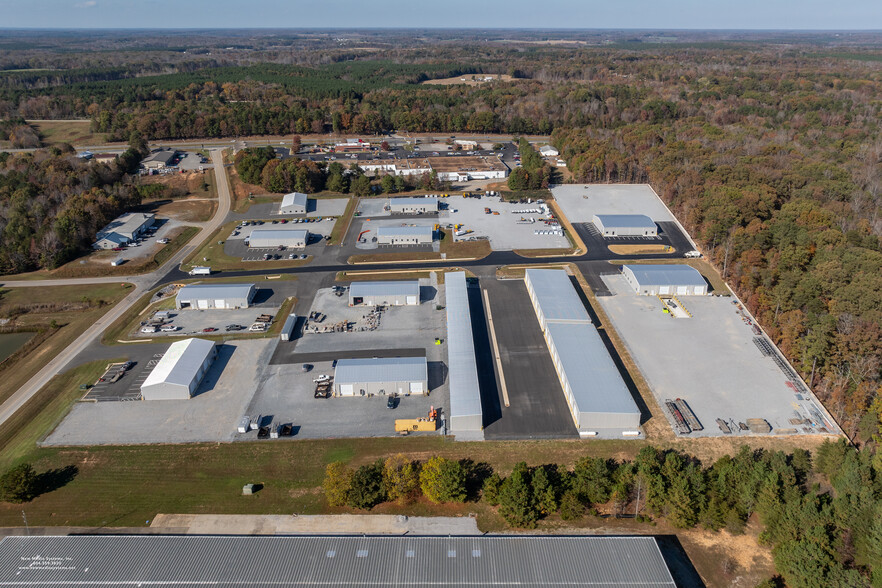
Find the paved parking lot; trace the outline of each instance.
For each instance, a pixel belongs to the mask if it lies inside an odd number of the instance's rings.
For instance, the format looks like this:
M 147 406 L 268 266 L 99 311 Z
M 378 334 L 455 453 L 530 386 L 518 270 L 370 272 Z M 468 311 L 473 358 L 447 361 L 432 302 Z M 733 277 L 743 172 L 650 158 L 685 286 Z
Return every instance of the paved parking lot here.
M 439 213 L 439 222 L 444 226 L 462 224 L 464 229 L 474 231 L 466 235 L 453 238 L 457 241 L 479 237 L 487 237 L 493 250 L 564 248 L 572 247 L 565 235 L 543 234 L 536 234 L 537 231 L 551 231 L 555 228 L 544 223 L 544 215 L 539 212 L 526 212 L 542 210 L 539 204 L 518 204 L 502 201 L 498 197 L 466 198 L 459 196 L 451 196 L 442 200 L 447 207 Z M 486 214 L 484 208 L 488 208 L 500 214 Z
M 162 357 L 163 353 L 159 353 L 140 365 L 136 364 L 114 383 L 110 381 L 111 376 L 120 371 L 121 363 L 110 364 L 107 370 L 102 376 L 88 391 L 82 399 L 86 401 L 103 402 L 141 400 L 140 386 L 149 374 L 158 359 Z M 99 381 L 102 377 L 105 381 Z
M 336 221 L 329 219 L 325 219 L 320 222 L 273 224 L 267 221 L 262 225 L 237 226 L 228 236 L 224 244 L 224 253 L 233 257 L 238 257 L 245 261 L 265 261 L 264 255 L 280 256 L 279 261 L 292 259 L 291 255 L 298 257 L 303 254 L 315 256 L 320 255 L 326 247 L 326 236 L 330 234 Z M 287 247 L 281 250 L 277 247 L 261 248 L 254 248 L 246 246 L 244 242 L 254 228 L 268 228 L 279 229 L 286 228 L 306 230 L 310 233 L 308 245 L 304 248 L 295 248 Z
M 195 396 L 187 400 L 77 403 L 66 418 L 50 435 L 43 444 L 52 446 L 63 445 L 140 444 L 208 442 L 229 441 L 234 439 L 237 425 L 253 395 L 276 340 L 257 339 L 228 342 L 218 348 L 218 357 L 206 375 Z
M 730 297 L 700 296 L 683 296 L 678 298 L 693 318 L 675 318 L 663 312 L 659 298 L 635 295 L 620 274 L 601 276 L 611 294 L 598 299 L 653 392 L 661 407 L 665 399 L 685 399 L 704 428 L 691 436 L 718 436 L 723 434 L 715 421 L 719 418 L 726 421 L 736 434 L 747 435 L 752 433 L 738 431 L 738 424 L 750 418 L 766 419 L 775 432 L 805 433 L 803 426 L 789 423 L 790 418 L 811 418 L 811 411 L 818 409 L 820 403 L 809 393 L 799 394 L 788 385 L 788 378 L 771 358 L 763 356 L 754 341 L 755 333 L 743 322 Z M 810 427 L 811 432 L 818 433 L 818 427 Z
M 583 222 L 591 223 L 595 214 L 643 214 L 658 222 L 676 220 L 650 186 L 646 184 L 566 184 L 552 187 L 552 194 L 571 223 Z
M 278 201 L 252 204 L 245 213 L 233 213 L 231 218 L 246 219 L 273 219 L 284 218 L 289 219 L 307 217 L 312 218 L 330 216 L 340 216 L 344 213 L 349 200 L 349 197 L 331 198 L 309 198 L 306 215 L 280 214 L 281 197 L 278 197 Z

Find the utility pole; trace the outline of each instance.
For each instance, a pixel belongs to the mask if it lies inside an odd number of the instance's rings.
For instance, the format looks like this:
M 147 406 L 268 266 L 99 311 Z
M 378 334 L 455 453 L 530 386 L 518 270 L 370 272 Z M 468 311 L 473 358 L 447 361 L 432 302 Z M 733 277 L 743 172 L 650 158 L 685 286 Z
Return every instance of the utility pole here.
M 639 503 L 641 490 L 642 478 L 638 477 L 638 484 L 637 497 L 635 507 L 635 519 L 638 515 L 639 511 Z
M 29 535 L 29 527 L 25 512 L 23 509 L 21 512 L 23 521 L 24 521 L 26 528 L 26 535 L 30 536 Z

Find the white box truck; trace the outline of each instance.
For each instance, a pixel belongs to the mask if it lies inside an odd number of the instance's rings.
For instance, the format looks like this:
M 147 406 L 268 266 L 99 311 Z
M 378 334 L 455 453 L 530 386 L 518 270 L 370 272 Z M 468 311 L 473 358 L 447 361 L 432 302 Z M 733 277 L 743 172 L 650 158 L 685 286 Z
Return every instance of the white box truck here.
M 197 266 L 190 270 L 189 275 L 193 276 L 198 275 L 211 275 L 211 267 Z

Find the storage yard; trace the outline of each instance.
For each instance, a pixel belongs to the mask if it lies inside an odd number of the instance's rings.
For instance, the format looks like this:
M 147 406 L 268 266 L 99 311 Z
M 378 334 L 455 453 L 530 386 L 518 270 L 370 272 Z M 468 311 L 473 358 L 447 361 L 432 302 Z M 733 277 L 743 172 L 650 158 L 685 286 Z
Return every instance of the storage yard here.
M 620 274 L 601 277 L 613 295 L 597 298 L 624 342 L 662 409 L 676 431 L 686 432 L 664 402 L 682 399 L 693 412 L 701 428 L 688 427 L 690 436 L 752 435 L 767 432 L 778 434 L 839 433 L 838 429 L 812 394 L 808 392 L 764 336 L 751 324 L 731 297 L 695 296 L 676 298 L 685 313 L 680 320 L 664 310 L 666 305 L 657 297 L 637 295 Z
M 644 215 L 656 222 L 672 222 L 676 220 L 651 187 L 646 184 L 611 184 L 607 185 L 597 184 L 588 185 L 580 184 L 556 185 L 552 190 L 552 194 L 569 220 L 574 223 L 593 223 L 595 215 Z

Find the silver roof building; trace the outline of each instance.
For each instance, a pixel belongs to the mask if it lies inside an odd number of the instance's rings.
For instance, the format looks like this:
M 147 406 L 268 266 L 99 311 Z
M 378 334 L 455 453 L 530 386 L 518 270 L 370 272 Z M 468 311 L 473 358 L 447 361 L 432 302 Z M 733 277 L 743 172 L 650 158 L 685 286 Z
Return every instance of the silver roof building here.
M 607 588 L 672 588 L 676 586 L 654 537 L 461 536 L 457 537 L 379 536 L 178 536 L 164 535 L 78 536 L 7 536 L 0 543 L 0 586 L 12 585 L 28 587 L 53 585 L 103 586 L 109 585 L 164 586 L 224 585 L 233 587 L 258 586 L 306 587 L 325 586 L 386 586 L 409 587 L 519 586 L 533 588 L 552 586 Z
M 224 309 L 247 308 L 255 295 L 256 289 L 254 284 L 193 284 L 182 287 L 176 295 L 176 308 L 180 309 L 189 307 L 200 309 Z
M 291 228 L 255 228 L 250 233 L 248 239 L 248 245 L 253 248 L 285 246 L 288 247 L 305 247 L 308 242 L 309 234 L 307 230 Z
M 433 212 L 438 210 L 438 197 L 398 197 L 390 199 L 390 209 L 394 212 Z
M 584 305 L 576 292 L 568 275 L 564 270 L 546 269 L 527 269 L 525 273 L 525 282 L 527 289 L 537 313 L 541 327 L 545 329 L 547 322 L 573 322 L 592 323 Z
M 675 294 L 680 295 L 702 295 L 707 294 L 707 283 L 700 272 L 688 265 L 676 264 L 668 264 L 648 265 L 637 264 L 622 266 L 622 273 L 630 285 L 636 290 L 638 294 L 653 295 Z
M 596 214 L 593 218 L 593 222 L 597 228 L 603 235 L 618 236 L 653 236 L 657 235 L 658 229 L 656 224 L 649 216 L 638 214 Z
M 335 393 L 344 396 L 370 394 L 423 394 L 428 391 L 428 376 L 427 361 L 425 357 L 394 357 L 392 358 L 375 358 L 339 359 L 335 368 L 334 385 Z
M 483 430 L 483 415 L 470 313 L 466 278 L 464 272 L 447 272 L 445 276 L 445 283 L 448 341 L 448 369 L 450 404 L 448 415 L 451 432 L 455 434 L 462 432 L 471 433 Z
M 398 227 L 392 226 L 382 226 L 377 228 L 377 236 L 381 241 L 385 238 L 397 237 L 395 238 L 407 237 L 412 238 L 416 237 L 431 242 L 433 238 L 433 228 L 430 224 L 423 226 L 402 226 Z
M 392 305 L 408 305 L 419 304 L 420 298 L 420 285 L 418 280 L 403 280 L 399 281 L 376 281 L 354 282 L 350 285 L 349 296 L 349 306 L 363 304 L 371 306 L 387 304 Z
M 186 399 L 191 397 L 198 387 L 216 355 L 216 348 L 213 341 L 192 338 L 173 343 L 158 362 L 140 387 L 142 397 L 146 400 Z
M 280 208 L 280 213 L 299 214 L 303 214 L 307 212 L 308 201 L 308 197 L 306 193 L 292 192 L 284 195 Z

